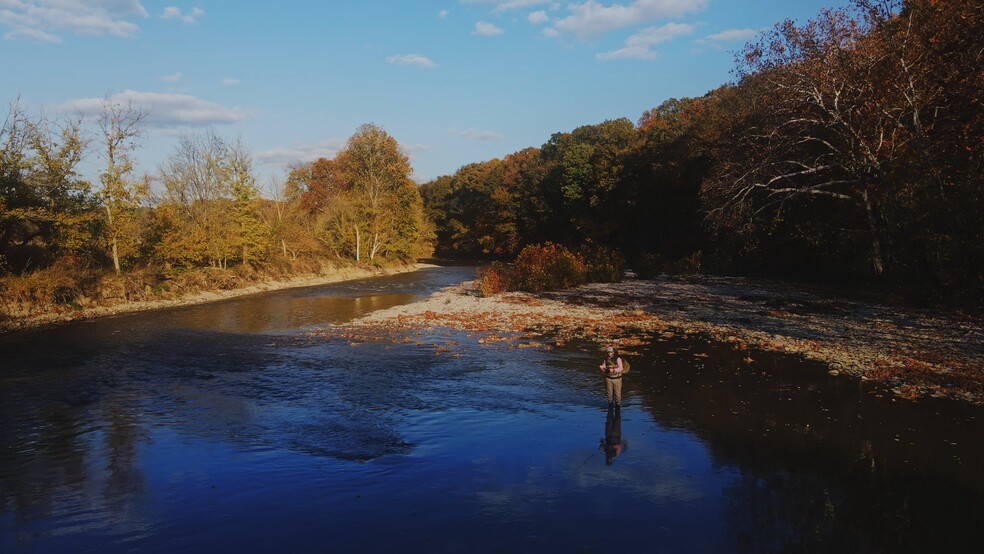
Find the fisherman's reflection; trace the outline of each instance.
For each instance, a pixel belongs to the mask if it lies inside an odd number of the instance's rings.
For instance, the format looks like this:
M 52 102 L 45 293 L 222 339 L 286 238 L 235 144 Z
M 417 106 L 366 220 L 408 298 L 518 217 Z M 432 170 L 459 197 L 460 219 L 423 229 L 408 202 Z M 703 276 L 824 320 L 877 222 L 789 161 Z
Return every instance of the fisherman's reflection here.
M 609 406 L 606 418 L 605 433 L 605 437 L 600 441 L 599 448 L 605 455 L 606 461 L 606 465 L 612 465 L 616 457 L 620 455 L 627 448 L 627 444 L 622 440 L 621 419 L 620 405 Z

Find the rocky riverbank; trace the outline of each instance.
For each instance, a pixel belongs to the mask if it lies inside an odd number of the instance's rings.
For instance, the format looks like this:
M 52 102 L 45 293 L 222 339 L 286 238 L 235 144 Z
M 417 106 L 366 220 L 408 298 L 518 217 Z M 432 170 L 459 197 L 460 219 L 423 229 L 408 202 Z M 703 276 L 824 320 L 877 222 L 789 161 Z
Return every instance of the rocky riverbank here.
M 653 281 L 633 280 L 615 284 L 593 284 L 566 291 L 539 294 L 509 293 L 486 298 L 480 296 L 474 282 L 442 290 L 425 301 L 376 312 L 350 325 L 320 331 L 326 335 L 342 335 L 369 340 L 385 335 L 386 328 L 403 330 L 445 327 L 486 333 L 486 340 L 519 340 L 525 345 L 563 344 L 566 340 L 577 339 L 606 343 L 614 340 L 627 349 L 658 334 L 704 334 L 753 355 L 756 349 L 789 353 L 829 364 L 831 374 L 845 373 L 861 379 L 883 381 L 898 395 L 911 400 L 933 395 L 984 405 L 984 321 L 976 317 L 883 305 L 874 302 L 834 297 L 825 291 L 777 282 L 735 278 L 698 276 L 683 278 L 664 277 Z

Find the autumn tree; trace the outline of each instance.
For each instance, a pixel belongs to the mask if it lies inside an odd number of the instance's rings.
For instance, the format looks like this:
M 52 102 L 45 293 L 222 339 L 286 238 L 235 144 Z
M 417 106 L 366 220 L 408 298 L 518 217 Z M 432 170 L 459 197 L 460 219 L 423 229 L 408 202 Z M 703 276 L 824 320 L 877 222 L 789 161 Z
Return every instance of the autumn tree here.
M 516 254 L 540 225 L 540 213 L 536 208 L 542 205 L 531 192 L 542 177 L 542 173 L 536 170 L 540 165 L 538 148 L 528 148 L 505 157 L 462 166 L 451 176 L 439 178 L 421 187 L 430 214 L 435 222 L 438 244 L 459 254 L 484 257 L 508 257 Z
M 285 248 L 290 244 L 291 255 L 295 260 L 298 249 L 312 252 L 325 248 L 331 251 L 337 258 L 358 257 L 355 225 L 358 221 L 351 195 L 351 183 L 347 181 L 336 159 L 318 158 L 312 162 L 298 165 L 291 168 L 282 189 L 284 197 L 291 200 L 282 206 L 293 214 L 283 227 L 289 238 L 281 244 Z
M 905 153 L 890 171 L 891 179 L 899 184 L 891 204 L 896 267 L 907 280 L 918 280 L 956 291 L 976 291 L 979 297 L 984 295 L 984 194 L 980 186 L 984 153 L 984 113 L 981 107 L 984 73 L 980 69 L 984 63 L 984 5 L 973 0 L 910 0 L 904 3 L 894 0 L 858 0 L 859 7 L 873 26 L 872 37 L 878 40 L 894 78 L 891 82 L 907 113 L 904 123 L 911 136 Z
M 0 272 L 6 270 L 12 246 L 20 237 L 23 224 L 19 210 L 21 204 L 27 201 L 27 193 L 25 179 L 26 160 L 29 154 L 27 121 L 23 112 L 18 103 L 13 103 L 9 107 L 5 120 L 0 130 Z
M 271 237 L 273 247 L 287 260 L 295 261 L 303 254 L 313 254 L 319 251 L 320 247 L 316 239 L 316 232 L 311 222 L 313 218 L 303 206 L 302 198 L 303 192 L 297 185 L 297 181 L 289 180 L 272 180 L 269 186 L 270 194 L 269 201 L 262 203 L 261 214 Z
M 228 149 L 228 158 L 225 164 L 229 193 L 231 197 L 231 218 L 238 231 L 236 238 L 240 251 L 240 261 L 247 266 L 258 261 L 266 246 L 268 232 L 259 213 L 259 192 L 254 175 L 252 157 L 239 138 Z
M 848 269 L 861 252 L 873 275 L 891 274 L 893 279 L 951 284 L 980 289 L 973 274 L 982 266 L 980 164 L 975 156 L 982 135 L 979 96 L 984 45 L 979 29 L 984 11 L 979 2 L 919 0 L 856 0 L 854 10 L 826 11 L 800 27 L 788 21 L 745 49 L 738 87 L 747 100 L 743 115 L 733 120 L 734 144 L 720 155 L 714 177 L 704 189 L 705 204 L 715 228 L 744 228 L 746 238 L 773 244 L 785 239 L 791 241 L 787 249 L 808 264 L 815 260 Z
M 603 243 L 617 243 L 623 234 L 621 211 L 622 207 L 613 195 L 624 181 L 626 155 L 634 147 L 637 140 L 637 130 L 630 120 L 621 118 L 594 125 L 581 126 L 568 133 L 555 133 L 540 150 L 543 163 L 548 166 L 548 172 L 540 183 L 538 193 L 543 195 L 545 204 L 550 207 L 550 212 L 545 214 L 549 227 L 556 235 L 549 239 L 568 242 L 590 239 Z
M 980 184 L 984 121 L 980 92 L 984 89 L 984 5 L 973 0 L 855 0 L 852 10 L 827 10 L 805 24 L 782 23 L 743 50 L 736 69 L 737 80 L 698 98 L 670 99 L 643 114 L 636 128 L 623 119 L 554 134 L 545 145 L 496 160 L 466 165 L 421 187 L 429 217 L 435 222 L 439 249 L 446 254 L 486 254 L 524 244 L 551 241 L 621 249 L 632 258 L 661 259 L 669 270 L 689 265 L 721 271 L 825 279 L 877 276 L 882 285 L 896 283 L 945 296 L 968 299 L 978 306 L 984 296 L 984 195 Z
M 453 176 L 441 177 L 421 187 L 421 194 L 425 197 L 429 216 L 434 221 L 437 240 L 446 252 L 450 250 L 462 256 L 497 257 L 517 254 L 521 239 L 519 225 L 520 212 L 519 205 L 521 198 L 512 186 L 523 187 L 515 170 L 510 175 L 515 180 L 506 182 L 506 169 L 515 169 L 515 158 L 505 160 L 494 159 L 484 162 L 468 164 L 458 169 Z
M 451 246 L 451 211 L 450 204 L 452 191 L 453 177 L 449 175 L 444 175 L 422 185 L 419 189 L 427 219 L 433 225 L 435 237 L 435 248 L 438 255 L 454 255 L 459 253 Z
M 286 183 L 299 194 L 300 208 L 306 212 L 312 214 L 323 211 L 337 196 L 345 192 L 351 187 L 345 182 L 339 165 L 335 159 L 319 158 L 310 163 L 302 164 L 291 168 Z
M 504 156 L 502 166 L 501 191 L 493 191 L 497 214 L 500 219 L 498 231 L 501 238 L 497 241 L 498 247 L 502 248 L 502 254 L 515 255 L 527 244 L 546 242 L 550 238 L 542 227 L 543 215 L 548 209 L 542 197 L 534 193 L 545 178 L 546 170 L 539 147 L 529 147 Z
M 628 155 L 626 165 L 630 167 L 626 185 L 619 193 L 619 202 L 623 205 L 627 220 L 628 232 L 623 249 L 634 258 L 646 254 L 664 262 L 671 262 L 694 254 L 706 246 L 702 238 L 699 194 L 706 178 L 712 171 L 719 158 L 717 150 L 726 124 L 721 116 L 733 108 L 732 104 L 725 106 L 734 94 L 733 87 L 724 86 L 697 98 L 673 98 L 643 113 L 638 123 L 639 141 Z
M 102 153 L 106 162 L 105 171 L 99 176 L 102 186 L 100 197 L 105 215 L 103 234 L 116 275 L 121 273 L 121 258 L 136 251 L 135 247 L 139 239 L 139 233 L 135 225 L 136 210 L 149 191 L 148 180 L 136 181 L 132 179 L 133 165 L 132 153 L 137 147 L 137 141 L 142 135 L 141 124 L 146 115 L 142 110 L 135 108 L 130 104 L 120 105 L 108 97 L 103 100 L 99 123 L 103 141 Z
M 166 235 L 170 240 L 161 243 L 158 248 L 163 257 L 197 265 L 203 263 L 213 267 L 226 267 L 228 262 L 239 250 L 238 235 L 239 229 L 230 215 L 229 145 L 211 129 L 198 134 L 181 136 L 174 151 L 161 168 L 160 173 L 166 189 L 164 200 L 165 208 L 172 216 L 168 220 L 179 228 Z
M 843 10 L 827 10 L 800 27 L 789 21 L 780 24 L 760 42 L 746 47 L 743 74 L 768 83 L 771 93 L 758 95 L 760 120 L 747 129 L 739 139 L 747 155 L 714 182 L 723 204 L 719 209 L 748 208 L 752 216 L 781 218 L 798 204 L 820 201 L 832 206 L 840 203 L 849 222 L 851 213 L 856 214 L 855 224 L 866 231 L 873 274 L 882 275 L 886 262 L 887 214 L 896 184 L 890 179 L 891 168 L 897 165 L 913 138 L 913 107 L 900 87 L 899 76 L 894 73 L 895 65 L 876 36 L 869 33 L 872 23 L 856 19 Z
M 334 220 L 348 226 L 348 217 L 354 209 L 355 216 L 350 227 L 354 235 L 355 259 L 360 262 L 364 253 L 368 259 L 375 260 L 377 255 L 389 253 L 402 260 L 409 260 L 427 248 L 422 246 L 424 235 L 423 208 L 419 193 L 410 177 L 412 170 L 407 156 L 402 153 L 396 140 L 375 124 L 366 124 L 359 128 L 336 158 L 349 190 L 350 198 L 339 208 L 346 208 L 345 217 L 338 217 Z
M 0 214 L 0 253 L 15 270 L 21 271 L 31 266 L 42 267 L 59 256 L 89 253 L 97 232 L 97 221 L 93 214 L 94 200 L 89 183 L 78 174 L 78 166 L 82 159 L 86 145 L 82 132 L 82 119 L 78 118 L 52 122 L 42 114 L 35 117 L 30 116 L 15 102 L 11 107 L 0 131 Z
M 458 169 L 452 179 L 452 193 L 448 203 L 449 215 L 447 223 L 450 233 L 450 239 L 452 248 L 466 255 L 488 255 L 494 253 L 497 241 L 496 226 L 502 221 L 495 217 L 498 211 L 492 207 L 493 192 L 501 186 L 501 160 L 494 159 L 483 162 L 468 164 Z
M 320 230 L 318 237 L 338 258 L 351 258 L 358 262 L 362 260 L 363 232 L 364 218 L 353 195 L 347 194 L 336 197 L 329 207 L 322 211 L 316 218 L 316 228 Z

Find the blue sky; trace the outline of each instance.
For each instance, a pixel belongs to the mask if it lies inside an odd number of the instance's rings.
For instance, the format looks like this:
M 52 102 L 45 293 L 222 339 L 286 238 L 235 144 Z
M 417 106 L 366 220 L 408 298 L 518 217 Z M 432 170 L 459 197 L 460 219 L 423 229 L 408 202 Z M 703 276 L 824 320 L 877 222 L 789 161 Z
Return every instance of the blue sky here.
M 468 163 L 488 160 L 546 142 L 551 134 L 624 116 L 636 122 L 643 112 L 673 97 L 698 96 L 732 79 L 734 52 L 757 33 L 786 18 L 805 22 L 825 7 L 844 7 L 848 0 L 443 0 L 377 0 L 261 2 L 152 0 L 0 0 L 0 100 L 52 115 L 81 112 L 94 122 L 100 100 L 108 94 L 147 111 L 146 134 L 136 155 L 139 171 L 153 174 L 172 151 L 179 135 L 210 127 L 230 140 L 240 136 L 253 155 L 262 183 L 284 175 L 289 164 L 333 156 L 362 123 L 376 123 L 393 136 L 410 156 L 418 183 L 449 173 Z

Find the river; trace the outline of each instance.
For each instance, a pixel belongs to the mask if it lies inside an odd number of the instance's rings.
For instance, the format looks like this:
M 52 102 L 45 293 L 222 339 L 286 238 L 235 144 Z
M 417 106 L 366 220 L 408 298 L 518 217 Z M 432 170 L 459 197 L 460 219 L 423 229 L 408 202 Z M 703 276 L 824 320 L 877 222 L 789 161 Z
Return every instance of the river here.
M 701 337 L 658 337 L 633 356 L 621 410 L 608 410 L 595 365 L 601 361 L 587 344 L 548 350 L 481 342 L 478 335 L 444 329 L 408 341 L 355 343 L 313 336 L 308 331 L 425 297 L 439 288 L 474 277 L 473 267 L 440 267 L 394 276 L 261 294 L 209 304 L 118 316 L 0 335 L 0 552 L 385 552 L 606 552 L 632 548 L 647 552 L 933 552 L 976 551 L 984 524 L 984 411 L 974 406 L 933 400 L 916 403 L 894 398 L 868 383 L 828 375 L 824 366 L 779 354 L 737 352 Z

